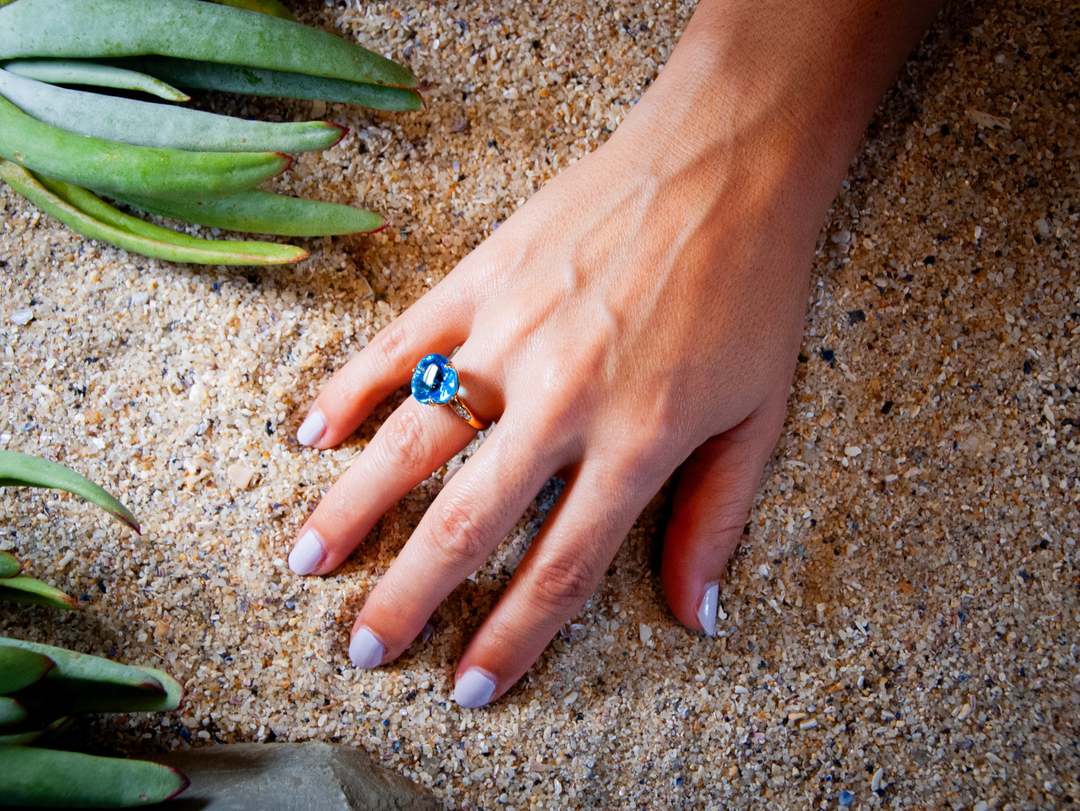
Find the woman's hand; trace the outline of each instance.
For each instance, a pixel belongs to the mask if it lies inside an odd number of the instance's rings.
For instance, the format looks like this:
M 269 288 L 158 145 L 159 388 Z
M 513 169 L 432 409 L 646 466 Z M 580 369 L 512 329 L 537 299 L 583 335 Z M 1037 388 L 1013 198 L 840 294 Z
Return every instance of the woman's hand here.
M 455 699 L 464 706 L 480 706 L 510 688 L 594 591 L 623 538 L 664 481 L 683 466 L 663 550 L 662 579 L 672 611 L 688 627 L 714 633 L 719 580 L 741 534 L 763 468 L 781 429 L 802 327 L 812 253 L 823 216 L 881 87 L 859 107 L 860 120 L 829 126 L 822 90 L 853 79 L 840 62 L 817 78 L 807 78 L 805 64 L 834 32 L 795 2 L 795 33 L 760 15 L 759 5 L 706 0 L 660 78 L 607 144 L 548 184 L 437 286 L 382 332 L 327 385 L 298 434 L 301 442 L 327 449 L 346 438 L 382 399 L 408 381 L 416 362 L 431 351 L 454 356 L 468 405 L 479 418 L 497 422 L 479 450 L 443 489 L 396 560 L 370 595 L 353 628 L 350 656 L 356 666 L 371 667 L 393 660 L 413 641 L 441 601 L 494 551 L 550 476 L 559 475 L 566 487 L 498 604 L 473 637 L 458 667 Z M 398 408 L 302 528 L 289 565 L 300 574 L 331 572 L 354 550 L 385 510 L 467 445 L 476 431 L 452 411 L 409 400 Z M 757 47 L 772 31 L 779 39 L 771 61 Z M 736 37 L 741 24 L 755 36 Z

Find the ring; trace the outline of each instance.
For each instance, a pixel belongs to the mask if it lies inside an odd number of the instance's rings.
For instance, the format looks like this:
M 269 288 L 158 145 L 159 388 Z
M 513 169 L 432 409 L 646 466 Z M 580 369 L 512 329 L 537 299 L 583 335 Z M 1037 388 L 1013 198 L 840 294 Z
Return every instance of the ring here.
M 459 393 L 464 393 L 464 389 L 460 386 L 458 372 L 450 360 L 443 355 L 432 353 L 424 357 L 416 366 L 411 380 L 411 391 L 415 399 L 430 406 L 445 404 L 450 406 L 455 413 L 474 428 L 484 431 L 491 423 L 479 420 L 464 402 Z

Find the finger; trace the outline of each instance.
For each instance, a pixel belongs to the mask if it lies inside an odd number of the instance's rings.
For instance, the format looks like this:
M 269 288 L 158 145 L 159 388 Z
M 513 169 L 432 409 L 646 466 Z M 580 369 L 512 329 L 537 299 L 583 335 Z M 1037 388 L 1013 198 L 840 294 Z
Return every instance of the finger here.
M 502 695 L 530 668 L 562 626 L 576 614 L 594 592 L 616 552 L 643 506 L 630 495 L 616 503 L 611 494 L 627 492 L 624 484 L 598 467 L 585 466 L 567 482 L 563 495 L 517 569 L 504 595 L 470 642 L 457 669 L 454 698 L 462 707 L 479 707 Z
M 421 298 L 400 316 L 382 329 L 366 347 L 337 372 L 320 393 L 297 433 L 299 444 L 321 448 L 332 447 L 350 435 L 379 403 L 409 380 L 413 369 L 420 359 L 432 351 L 447 355 L 467 338 L 472 316 L 469 306 L 448 287 L 444 293 L 437 288 Z
M 332 571 L 357 547 L 383 513 L 454 455 L 460 452 L 476 435 L 477 431 L 446 406 L 428 406 L 410 397 L 386 421 L 353 464 L 336 482 L 298 533 L 299 540 L 289 556 L 289 566 L 296 574 L 323 574 Z
M 521 444 L 536 436 L 515 425 L 512 418 L 504 418 L 478 451 L 439 494 L 398 557 L 370 595 L 354 625 L 349 655 L 355 665 L 369 668 L 396 657 L 412 641 L 442 600 L 483 563 L 495 547 L 502 541 L 557 466 L 553 444 L 540 443 L 541 453 L 532 452 Z
M 720 583 L 724 575 L 728 559 L 736 549 L 760 483 L 762 472 L 774 446 L 782 424 L 782 411 L 779 420 L 759 413 L 725 434 L 712 438 L 694 451 L 682 467 L 663 546 L 661 579 L 669 604 L 679 621 L 690 628 L 701 629 L 714 636 Z

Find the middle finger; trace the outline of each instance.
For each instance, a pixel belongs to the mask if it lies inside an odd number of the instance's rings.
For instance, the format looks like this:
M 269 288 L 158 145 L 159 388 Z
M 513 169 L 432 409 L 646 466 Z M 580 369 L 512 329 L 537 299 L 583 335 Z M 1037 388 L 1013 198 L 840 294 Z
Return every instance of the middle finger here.
M 349 655 L 357 666 L 372 667 L 397 656 L 417 635 L 442 600 L 469 575 L 478 568 L 509 531 L 554 471 L 560 467 L 565 449 L 557 442 L 530 444 L 527 450 L 525 446 L 536 434 L 506 415 L 474 456 L 435 499 L 401 553 L 371 593 L 354 625 Z
M 290 569 L 299 574 L 323 574 L 332 571 L 356 548 L 384 512 L 448 460 L 463 449 L 476 435 L 476 430 L 446 406 L 430 406 L 410 397 L 386 421 L 350 468 L 337 480 L 299 532 L 299 540 L 289 556 Z M 488 386 L 476 385 L 472 389 L 483 391 Z M 476 409 L 478 404 L 470 399 L 469 406 Z M 479 410 L 477 414 L 490 415 L 489 411 Z M 489 405 L 482 400 L 480 406 Z

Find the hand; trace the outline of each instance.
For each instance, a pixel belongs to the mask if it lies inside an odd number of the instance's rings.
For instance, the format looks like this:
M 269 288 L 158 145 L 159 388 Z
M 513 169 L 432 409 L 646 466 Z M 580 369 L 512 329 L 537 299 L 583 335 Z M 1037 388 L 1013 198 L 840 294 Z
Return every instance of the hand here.
M 370 595 L 353 628 L 350 655 L 355 665 L 369 668 L 393 660 L 414 640 L 440 602 L 500 543 L 547 480 L 556 474 L 566 481 L 562 494 L 496 607 L 473 637 L 458 666 L 455 699 L 464 706 L 480 706 L 507 691 L 591 595 L 636 517 L 669 476 L 683 466 L 664 546 L 661 577 L 673 613 L 688 627 L 714 633 L 718 587 L 728 557 L 737 545 L 763 469 L 783 423 L 790 383 L 801 336 L 810 262 L 822 217 L 857 140 L 847 123 L 840 143 L 827 140 L 837 129 L 819 126 L 820 109 L 803 101 L 807 83 L 798 63 L 745 83 L 723 65 L 734 59 L 714 12 L 725 0 L 703 4 L 662 76 L 608 143 L 548 184 L 437 286 L 376 337 L 321 393 L 299 433 L 300 442 L 327 449 L 347 437 L 382 399 L 408 381 L 418 360 L 429 352 L 452 353 L 473 413 L 497 423 L 476 454 L 443 489 L 396 560 Z M 476 431 L 447 407 L 432 408 L 409 398 L 388 420 L 303 526 L 289 563 L 300 574 L 332 572 L 359 544 L 385 510 L 468 444 Z M 716 90 L 715 74 L 726 70 L 731 80 L 726 95 Z

